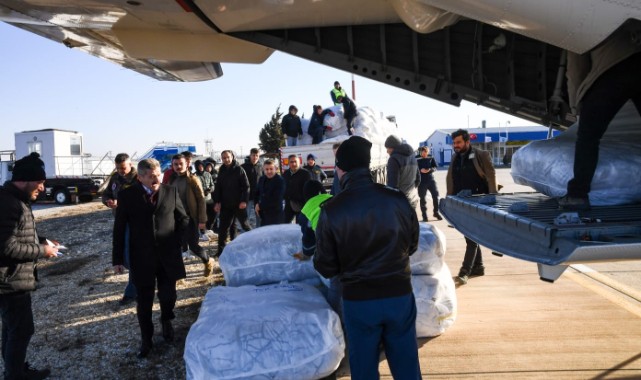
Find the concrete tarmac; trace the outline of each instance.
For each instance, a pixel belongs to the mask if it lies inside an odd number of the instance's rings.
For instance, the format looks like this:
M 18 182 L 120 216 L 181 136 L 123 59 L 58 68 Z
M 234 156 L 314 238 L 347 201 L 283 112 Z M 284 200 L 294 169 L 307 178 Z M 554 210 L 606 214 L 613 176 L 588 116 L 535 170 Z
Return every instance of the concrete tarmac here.
M 573 266 L 558 280 L 552 284 L 540 281 L 535 264 L 507 257 L 496 257 L 483 248 L 486 276 L 469 279 L 468 284 L 457 288 L 458 309 L 457 318 L 452 327 L 439 337 L 419 340 L 419 352 L 423 377 L 438 379 L 641 379 L 641 261 Z M 463 236 L 443 221 L 434 221 L 431 217 L 429 223 L 433 223 L 446 234 L 447 242 L 445 260 L 453 275 L 457 273 L 463 258 L 465 243 Z M 529 188 L 513 184 L 508 169 L 497 169 L 497 180 L 506 187 L 502 192 L 533 191 Z M 382 379 L 393 379 L 383 355 L 379 368 Z M 445 171 L 438 171 L 436 175 L 441 197 L 445 196 Z M 433 212 L 428 199 L 428 216 Z M 338 379 L 351 378 L 345 374 Z

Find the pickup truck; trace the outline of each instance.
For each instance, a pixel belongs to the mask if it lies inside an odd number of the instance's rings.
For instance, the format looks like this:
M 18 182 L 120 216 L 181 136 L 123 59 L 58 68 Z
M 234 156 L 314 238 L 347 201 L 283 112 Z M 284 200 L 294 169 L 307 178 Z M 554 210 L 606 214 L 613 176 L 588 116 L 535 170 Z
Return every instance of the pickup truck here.
M 324 183 L 325 187 L 331 187 L 333 179 L 335 160 L 332 147 L 334 143 L 339 142 L 349 138 L 343 116 L 343 112 L 340 106 L 330 107 L 335 116 L 327 115 L 324 120 L 324 125 L 331 127 L 331 131 L 325 134 L 327 139 L 318 144 L 311 144 L 311 138 L 307 133 L 309 120 L 303 119 L 301 123 L 304 135 L 297 146 L 288 146 L 280 148 L 281 173 L 288 169 L 288 158 L 292 153 L 300 157 L 301 167 L 307 164 L 307 156 L 312 153 L 316 158 L 316 162 L 328 176 L 328 180 Z M 386 184 L 386 168 L 388 157 L 387 151 L 383 143 L 388 136 L 397 132 L 396 125 L 387 118 L 367 107 L 358 107 L 359 116 L 355 120 L 354 127 L 357 135 L 361 135 L 372 142 L 370 167 L 374 180 L 379 183 Z

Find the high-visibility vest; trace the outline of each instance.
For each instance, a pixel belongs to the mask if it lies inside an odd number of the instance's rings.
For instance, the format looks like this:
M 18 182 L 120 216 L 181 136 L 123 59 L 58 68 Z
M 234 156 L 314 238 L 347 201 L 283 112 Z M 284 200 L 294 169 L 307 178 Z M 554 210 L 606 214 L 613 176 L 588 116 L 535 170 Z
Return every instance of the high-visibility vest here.
M 332 94 L 333 92 L 334 98 L 334 99 L 338 99 L 339 96 L 344 97 L 346 96 L 345 90 L 341 88 L 340 90 L 335 88 L 334 87 L 331 91 Z M 337 101 L 333 104 L 337 105 L 342 104 L 336 100 Z
M 320 205 L 328 199 L 333 196 L 329 194 L 319 194 L 309 199 L 302 208 L 301 213 L 310 221 L 312 229 L 316 232 L 316 229 L 321 210 Z

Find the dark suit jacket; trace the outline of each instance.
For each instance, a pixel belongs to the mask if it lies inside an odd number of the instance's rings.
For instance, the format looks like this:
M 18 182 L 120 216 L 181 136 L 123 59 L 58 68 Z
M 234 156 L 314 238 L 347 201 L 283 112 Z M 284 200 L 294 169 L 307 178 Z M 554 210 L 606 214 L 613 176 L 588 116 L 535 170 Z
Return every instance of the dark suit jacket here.
M 125 235 L 126 226 L 129 225 L 130 231 L 129 245 L 130 251 L 130 267 L 132 280 L 137 287 L 154 285 L 158 266 L 162 267 L 170 280 L 176 280 L 187 277 L 181 254 L 180 238 L 189 221 L 188 217 L 177 193 L 176 188 L 168 185 L 161 185 L 155 207 L 150 202 L 142 184 L 138 183 L 133 186 L 121 191 L 118 195 L 118 205 L 116 212 L 113 235 L 113 265 L 123 265 L 124 261 Z

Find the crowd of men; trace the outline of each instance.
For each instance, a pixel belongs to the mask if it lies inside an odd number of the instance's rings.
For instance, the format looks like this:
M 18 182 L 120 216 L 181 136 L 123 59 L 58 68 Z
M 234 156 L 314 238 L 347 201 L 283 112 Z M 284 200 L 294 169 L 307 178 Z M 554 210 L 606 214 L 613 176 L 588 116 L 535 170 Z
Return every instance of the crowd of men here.
M 117 275 L 128 269 L 129 279 L 119 303 L 123 306 L 135 301 L 141 337 L 138 358 L 145 358 L 152 352 L 154 328 L 152 309 L 156 290 L 160 305 L 160 323 L 163 340 L 174 341 L 173 325 L 177 282 L 187 277 L 183 259 L 185 252 L 197 256 L 203 264 L 205 277 L 212 275 L 214 260 L 199 243 L 208 232 L 218 235 L 218 249 L 214 257 L 221 256 L 228 239 L 233 240 L 240 229 L 247 231 L 264 226 L 295 221 L 301 226 L 303 251 L 294 256 L 300 260 L 312 259 L 318 272 L 330 279 L 330 303 L 341 317 L 348 337 L 352 379 L 375 379 L 380 343 L 384 349 L 394 377 L 401 379 L 420 379 L 415 327 L 416 309 L 410 281 L 409 258 L 418 247 L 418 205 L 423 221 L 427 221 L 426 192 L 430 190 L 433 200 L 433 216 L 440 220 L 437 207 L 438 194 L 433 176 L 436 165 L 427 148 L 421 148 L 419 157 L 408 144 L 392 134 L 384 143 L 389 153 L 387 187 L 374 183 L 369 169 L 371 142 L 356 135 L 333 147 L 336 163 L 330 195 L 325 193 L 326 173 L 316 164 L 314 155 L 308 154 L 304 167 L 300 156 L 292 155 L 287 158 L 288 168 L 280 175 L 277 162 L 268 159 L 261 163 L 258 149 L 252 149 L 244 164 L 240 164 L 231 150 L 222 151 L 220 168 L 212 159 L 198 160 L 192 165 L 192 152 L 173 155 L 170 169 L 162 173 L 157 159 L 143 159 L 134 167 L 129 156 L 123 152 L 115 157 L 115 170 L 102 196 L 102 202 L 114 212 L 112 261 Z M 3 220 L 0 230 L 2 262 L 0 274 L 10 270 L 12 262 L 27 264 L 16 276 L 2 278 L 0 289 L 0 309 L 2 313 L 2 353 L 5 364 L 5 378 L 46 378 L 50 371 L 33 369 L 24 359 L 33 327 L 30 292 L 36 288 L 35 266 L 38 259 L 56 257 L 57 249 L 37 235 L 29 204 L 44 190 L 44 164 L 35 153 L 16 162 L 12 180 L 0 188 L 0 196 Z M 496 191 L 493 170 L 484 152 L 470 148 L 467 131 L 453 133 L 456 156 L 448 174 L 448 194 L 468 187 L 475 193 Z M 464 284 L 470 276 L 484 274 L 479 246 L 470 239 L 459 277 Z M 382 247 L 377 243 L 383 234 L 394 243 Z M 477 173 L 476 156 L 482 169 Z
M 205 276 L 210 276 L 214 262 L 198 244 L 202 231 L 217 230 L 220 256 L 228 236 L 233 239 L 239 227 L 246 231 L 260 226 L 290 222 L 302 213 L 300 220 L 306 239 L 300 258 L 312 256 L 316 268 L 324 277 L 340 281 L 341 313 L 349 341 L 349 356 L 352 379 L 378 379 L 378 349 L 382 343 L 394 379 L 420 379 L 415 330 L 416 309 L 410 281 L 409 257 L 418 246 L 418 219 L 415 211 L 419 204 L 422 220 L 427 221 L 426 192 L 431 191 L 434 218 L 441 219 L 437 206 L 438 195 L 432 172 L 437 168 L 427 149 L 422 147 L 417 160 L 411 148 L 394 135 L 384 142 L 389 154 L 387 187 L 375 184 L 369 172 L 371 142 L 352 135 L 357 108 L 337 81 L 330 93 L 333 105 L 342 105 L 350 138 L 333 147 L 336 161 L 331 197 L 326 197 L 316 184 L 323 180 L 324 171 L 315 169 L 314 156 L 307 157 L 307 166 L 301 168 L 298 156 L 289 156 L 289 169 L 281 176 L 274 160 L 259 164 L 258 150 L 252 150 L 249 161 L 240 165 L 231 151 L 224 151 L 219 171 L 213 161 L 197 161 L 192 174 L 190 152 L 173 156 L 171 169 L 162 174 L 159 163 L 153 159 L 141 160 L 135 169 L 126 153 L 116 156 L 116 172 L 103 195 L 103 203 L 114 211 L 113 262 L 116 274 L 129 268 L 129 280 L 120 303 L 125 305 L 135 300 L 141 334 L 140 359 L 148 356 L 152 349 L 153 324 L 151 319 L 154 293 L 157 286 L 161 312 L 162 337 L 172 342 L 176 282 L 186 277 L 181 252 L 191 252 L 202 260 Z M 35 369 L 26 361 L 27 347 L 34 332 L 31 293 L 37 286 L 37 260 L 56 257 L 59 247 L 38 235 L 30 205 L 44 189 L 45 167 L 37 152 L 15 161 L 12 178 L 0 188 L 0 314 L 2 321 L 2 352 L 5 379 L 44 379 L 50 375 L 49 369 Z M 641 58 L 637 24 L 621 28 L 590 54 L 568 56 L 568 90 L 571 106 L 580 116 L 574 163 L 574 177 L 568 182 L 566 195 L 557 201 L 562 209 L 579 210 L 590 209 L 588 194 L 598 160 L 599 141 L 619 108 L 629 99 L 641 110 L 639 65 Z M 495 173 L 488 153 L 471 146 L 469 132 L 459 129 L 452 134 L 454 153 L 447 175 L 447 195 L 469 192 L 469 194 L 497 193 Z M 484 275 L 485 269 L 479 244 L 466 237 L 467 248 L 456 281 L 462 285 L 472 277 Z M 296 145 L 303 134 L 297 108 L 292 105 L 281 123 L 288 146 Z M 308 130 L 314 144 L 320 143 L 327 128 L 321 124 L 327 111 L 315 105 Z

